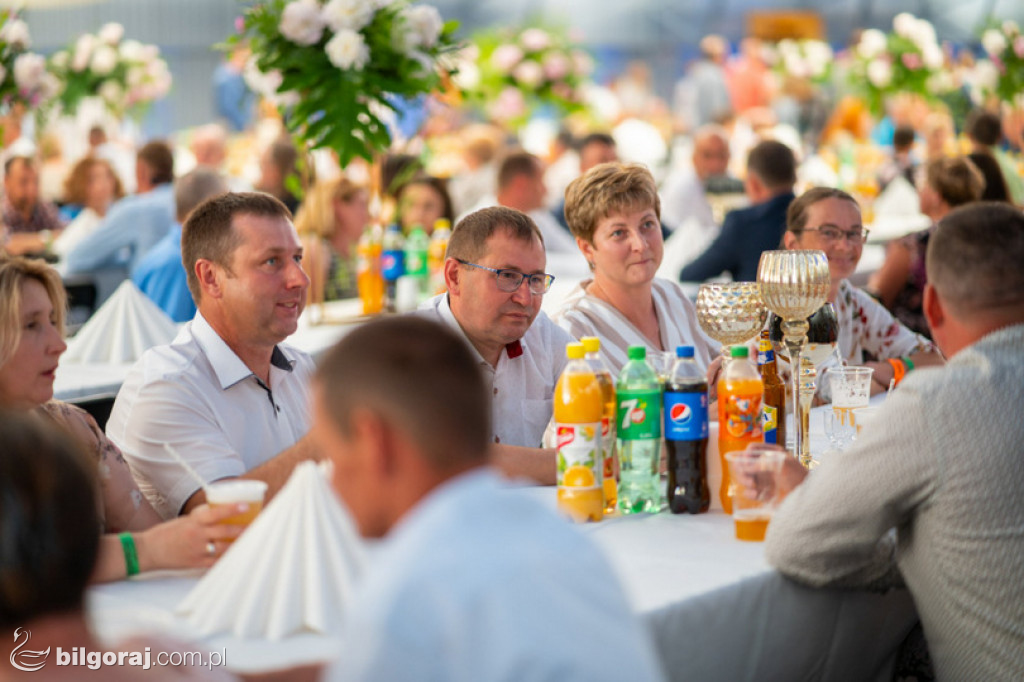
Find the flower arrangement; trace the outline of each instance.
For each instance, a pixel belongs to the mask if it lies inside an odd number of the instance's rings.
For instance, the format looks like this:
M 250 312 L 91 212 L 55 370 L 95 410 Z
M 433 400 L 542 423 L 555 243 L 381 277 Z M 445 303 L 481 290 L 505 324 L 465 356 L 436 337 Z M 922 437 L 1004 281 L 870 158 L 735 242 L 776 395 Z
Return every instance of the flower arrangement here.
M 159 55 L 159 47 L 132 40 L 124 40 L 124 26 L 113 22 L 103 26 L 97 34 L 82 34 L 73 45 L 52 55 L 50 59 L 50 69 L 64 85 L 57 98 L 65 114 L 73 114 L 85 97 L 99 97 L 110 112 L 119 119 L 128 113 L 140 118 L 150 103 L 163 97 L 169 92 L 172 80 L 167 64 Z
M 930 100 L 954 87 L 951 75 L 944 70 L 945 56 L 937 41 L 933 26 L 927 21 L 902 12 L 893 19 L 893 32 L 886 34 L 876 29 L 865 29 L 853 51 L 853 60 L 849 74 L 853 87 L 861 91 L 873 113 L 882 114 L 886 96 L 902 92 L 920 95 Z
M 979 67 L 988 72 L 981 85 L 984 94 L 994 94 L 999 100 L 1013 104 L 1019 102 L 1019 98 L 1024 92 L 1024 37 L 1017 22 L 1009 20 L 1001 22 L 992 22 L 981 36 L 981 42 L 989 60 L 979 60 Z
M 268 0 L 254 4 L 240 21 L 239 34 L 228 40 L 229 46 L 247 40 L 253 53 L 246 79 L 257 93 L 271 98 L 281 111 L 287 128 L 309 149 L 326 148 L 336 151 L 343 166 L 357 156 L 371 161 L 375 152 L 387 149 L 392 139 L 384 119 L 395 109 L 392 97 L 410 98 L 436 90 L 455 69 L 445 61 L 445 55 L 457 49 L 452 38 L 458 22 L 444 22 L 436 8 L 428 5 L 410 5 L 404 0 Z
M 566 33 L 548 28 L 531 27 L 524 30 L 496 29 L 476 34 L 461 55 L 461 63 L 455 83 L 464 90 L 469 100 L 483 109 L 490 118 L 515 128 L 527 122 L 539 106 L 550 105 L 563 115 L 582 111 L 584 107 L 583 89 L 593 69 L 593 61 L 586 52 L 574 45 Z
M 8 9 L 0 10 L 0 104 L 5 110 L 19 105 L 38 112 L 44 109 L 56 93 L 58 86 L 56 78 L 47 72 L 45 57 L 29 51 L 31 39 L 27 24 Z
M 806 39 L 801 40 L 783 39 L 772 48 L 769 55 L 773 70 L 779 78 L 793 77 L 820 84 L 830 81 L 833 59 L 833 51 L 829 44 L 820 40 Z

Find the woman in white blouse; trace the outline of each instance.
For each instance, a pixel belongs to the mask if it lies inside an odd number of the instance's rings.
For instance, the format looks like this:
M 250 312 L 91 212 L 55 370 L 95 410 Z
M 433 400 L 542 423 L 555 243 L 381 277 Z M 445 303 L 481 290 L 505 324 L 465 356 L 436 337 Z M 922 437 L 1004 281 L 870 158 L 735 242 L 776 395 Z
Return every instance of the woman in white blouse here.
M 787 230 L 782 241 L 786 249 L 812 249 L 824 251 L 829 261 L 831 285 L 828 301 L 834 304 L 839 321 L 838 349 L 844 362 L 851 365 L 862 365 L 874 368 L 872 394 L 885 390 L 894 376 L 898 380 L 908 371 L 921 366 L 942 364 L 944 360 L 936 347 L 924 337 L 911 331 L 894 318 L 884 306 L 848 280 L 858 265 L 868 231 L 863 227 L 859 205 L 853 197 L 841 190 L 816 186 L 792 201 L 787 214 Z
M 627 361 L 626 352 L 629 345 L 642 345 L 653 351 L 671 352 L 679 345 L 694 345 L 696 361 L 705 371 L 718 352 L 718 344 L 705 335 L 698 325 L 695 308 L 676 283 L 654 277 L 663 257 L 663 241 L 660 222 L 660 202 L 655 181 L 646 167 L 638 164 L 607 163 L 596 166 L 570 184 L 566 192 L 565 215 L 571 231 L 593 274 L 593 278 L 583 281 L 569 294 L 553 319 L 574 338 L 597 336 L 602 340 L 602 355 L 613 374 L 617 374 Z

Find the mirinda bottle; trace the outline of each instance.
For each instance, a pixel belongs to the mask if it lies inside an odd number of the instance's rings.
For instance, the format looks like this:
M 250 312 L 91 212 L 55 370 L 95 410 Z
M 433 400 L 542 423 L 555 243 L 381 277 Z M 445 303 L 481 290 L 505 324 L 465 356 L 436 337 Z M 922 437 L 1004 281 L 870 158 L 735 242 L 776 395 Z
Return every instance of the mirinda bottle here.
M 729 452 L 746 449 L 749 444 L 763 442 L 761 407 L 763 392 L 763 384 L 756 367 L 748 358 L 749 352 L 747 346 L 732 346 L 731 357 L 717 385 L 719 426 L 719 455 L 721 460 L 722 480 L 720 496 L 724 512 L 732 515 L 731 479 L 725 455 Z
M 602 419 L 602 469 L 605 503 L 604 512 L 610 515 L 615 509 L 617 504 L 616 455 L 615 449 L 616 441 L 615 429 L 616 425 L 616 401 L 615 385 L 610 371 L 600 356 L 600 338 L 591 336 L 580 338 L 586 354 L 585 359 L 594 372 L 601 389 L 604 408 Z
M 576 522 L 599 521 L 603 519 L 604 497 L 602 482 L 603 469 L 601 435 L 604 407 L 601 389 L 594 372 L 584 359 L 585 352 L 582 343 L 570 343 L 565 347 L 569 362 L 556 384 L 553 409 L 557 444 L 557 496 L 559 509 Z
M 379 226 L 370 226 L 364 232 L 357 245 L 357 288 L 362 305 L 363 313 L 367 315 L 381 312 L 384 304 L 384 295 L 385 285 L 381 270 L 382 240 L 381 232 Z

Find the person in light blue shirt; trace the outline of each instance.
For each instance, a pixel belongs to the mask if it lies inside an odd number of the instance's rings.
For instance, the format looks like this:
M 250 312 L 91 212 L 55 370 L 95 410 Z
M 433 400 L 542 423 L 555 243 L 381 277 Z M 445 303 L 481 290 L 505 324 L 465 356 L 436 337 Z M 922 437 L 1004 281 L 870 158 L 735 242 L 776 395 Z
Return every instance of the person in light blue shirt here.
M 187 284 L 187 274 L 182 263 L 181 246 L 182 224 L 192 210 L 206 199 L 228 191 L 226 180 L 215 170 L 205 167 L 199 167 L 178 180 L 174 190 L 177 221 L 170 230 L 141 260 L 132 273 L 132 281 L 150 298 L 176 322 L 187 322 L 194 317 L 197 309 Z
M 315 380 L 313 440 L 320 454 L 333 462 L 333 481 L 363 537 L 379 538 L 372 564 L 347 605 L 341 652 L 323 680 L 626 680 L 642 682 L 664 679 L 649 633 L 631 608 L 603 553 L 582 533 L 524 490 L 510 488 L 487 463 L 491 390 L 483 380 L 472 351 L 448 325 L 413 315 L 372 321 L 350 332 L 324 357 Z M 542 491 L 554 503 L 555 489 Z
M 147 144 L 138 152 L 136 163 L 137 194 L 118 201 L 110 210 L 101 225 L 67 254 L 63 267 L 64 274 L 82 274 L 104 269 L 122 267 L 131 272 L 150 249 L 166 235 L 175 221 L 173 186 L 173 153 L 165 142 L 155 141 Z

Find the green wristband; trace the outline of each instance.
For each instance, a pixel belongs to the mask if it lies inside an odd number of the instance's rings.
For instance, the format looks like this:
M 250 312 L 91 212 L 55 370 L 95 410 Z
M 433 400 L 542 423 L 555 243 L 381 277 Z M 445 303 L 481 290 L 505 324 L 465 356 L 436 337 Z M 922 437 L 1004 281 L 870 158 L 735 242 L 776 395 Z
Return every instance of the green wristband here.
M 901 360 L 906 366 L 908 372 L 916 368 L 913 362 L 908 355 L 907 357 L 902 357 Z
M 123 549 L 127 576 L 130 577 L 139 573 L 139 564 L 137 550 L 133 537 L 129 532 L 119 534 L 119 538 Z

